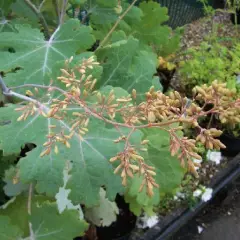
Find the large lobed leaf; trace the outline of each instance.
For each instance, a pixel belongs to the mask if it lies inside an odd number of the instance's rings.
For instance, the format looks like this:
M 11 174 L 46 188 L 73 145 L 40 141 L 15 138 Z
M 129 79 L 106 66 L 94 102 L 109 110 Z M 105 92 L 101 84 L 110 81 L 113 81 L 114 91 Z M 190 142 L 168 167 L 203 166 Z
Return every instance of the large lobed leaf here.
M 20 181 L 23 183 L 28 183 L 33 181 L 37 181 L 36 188 L 39 193 L 45 193 L 49 196 L 55 196 L 59 189 L 63 184 L 63 170 L 67 161 L 72 161 L 72 169 L 70 173 L 71 177 L 66 187 L 71 190 L 69 197 L 74 203 L 83 203 L 87 206 L 91 206 L 97 204 L 99 197 L 99 190 L 101 186 L 105 186 L 108 199 L 114 199 L 116 193 L 123 191 L 122 189 L 120 177 L 114 174 L 112 165 L 109 163 L 109 159 L 117 154 L 118 152 L 123 150 L 123 144 L 117 144 L 112 142 L 119 137 L 119 132 L 114 128 L 107 128 L 103 122 L 95 119 L 90 119 L 89 131 L 82 140 L 76 133 L 70 141 L 71 148 L 69 149 L 63 145 L 59 145 L 59 154 L 52 153 L 43 157 L 40 156 L 44 149 L 43 145 L 47 140 L 46 135 L 48 135 L 50 130 L 50 125 L 56 125 L 56 133 L 64 131 L 64 134 L 69 134 L 71 126 L 67 120 L 63 121 L 45 118 L 36 113 L 33 117 L 29 117 L 26 121 L 17 121 L 19 113 L 14 110 L 15 106 L 11 106 L 0 108 L 0 122 L 11 122 L 8 124 L 0 127 L 1 145 L 4 155 L 9 155 L 18 151 L 25 143 L 30 142 L 38 146 L 30 152 L 28 152 L 26 157 L 20 159 L 18 166 L 20 170 Z M 142 135 L 139 131 L 132 135 L 131 141 L 141 142 Z M 130 130 L 122 129 L 122 131 L 126 136 Z M 74 108 L 74 111 L 80 111 L 80 108 Z
M 17 32 L 6 32 L 0 33 L 0 71 L 11 71 L 12 69 L 21 68 L 16 73 L 8 74 L 6 78 L 6 81 L 9 86 L 14 86 L 28 83 L 43 84 L 44 79 L 47 74 L 51 73 L 53 67 L 56 62 L 70 57 L 76 53 L 76 51 L 84 51 L 92 46 L 95 40 L 91 32 L 91 28 L 83 25 L 80 25 L 78 20 L 70 19 L 60 27 L 56 29 L 49 40 L 45 40 L 43 34 L 37 29 L 32 28 L 28 25 L 16 25 Z M 11 52 L 8 51 L 11 47 Z
M 85 217 L 91 222 L 97 226 L 101 227 L 102 226 L 104 227 L 109 226 L 114 222 L 117 220 L 117 214 L 119 214 L 119 210 L 115 202 L 112 202 L 107 199 L 105 190 L 101 188 L 99 193 L 100 195 L 100 200 L 99 205 L 88 209 L 85 209 Z
M 103 74 L 99 84 L 101 86 L 111 85 L 116 87 L 122 87 L 130 93 L 132 89 L 136 89 L 139 95 L 143 96 L 146 91 L 153 85 L 160 89 L 159 79 L 153 75 L 156 73 L 157 61 L 157 56 L 152 52 L 141 48 L 139 40 L 132 37 L 127 38 L 126 36 L 122 40 L 118 40 L 115 42 L 99 49 L 96 53 L 98 60 L 102 63 L 103 69 Z M 120 38 L 125 35 L 123 34 Z
M 27 206 L 27 197 L 20 196 L 13 200 L 12 200 L 1 209 L 0 210 L 0 224 L 1 222 L 0 233 L 1 239 L 10 239 L 15 240 L 20 239 L 30 239 L 30 237 L 36 239 L 52 240 L 65 239 L 72 239 L 75 237 L 82 236 L 87 229 L 88 225 L 85 221 L 80 219 L 77 210 L 66 210 L 61 214 L 59 214 L 57 208 L 56 203 L 47 200 L 47 198 L 42 196 L 34 196 L 32 200 L 31 207 L 31 216 L 28 215 Z M 29 223 L 31 223 L 32 234 L 30 234 Z
M 162 131 L 161 134 L 153 129 L 144 130 L 145 138 L 149 140 L 148 156 L 146 156 L 146 161 L 156 168 L 156 172 L 155 181 L 159 184 L 160 188 L 158 189 L 154 189 L 154 198 L 149 198 L 147 194 L 145 188 L 141 193 L 137 192 L 142 182 L 142 177 L 135 176 L 130 185 L 128 190 L 125 195 L 125 199 L 130 205 L 130 209 L 137 215 L 141 215 L 142 209 L 149 215 L 153 214 L 155 205 L 156 207 L 161 201 L 161 196 L 167 193 L 171 193 L 180 185 L 184 175 L 185 170 L 181 166 L 179 161 L 176 157 L 172 157 L 169 150 L 169 136 L 167 132 Z M 183 134 L 180 131 L 179 135 Z

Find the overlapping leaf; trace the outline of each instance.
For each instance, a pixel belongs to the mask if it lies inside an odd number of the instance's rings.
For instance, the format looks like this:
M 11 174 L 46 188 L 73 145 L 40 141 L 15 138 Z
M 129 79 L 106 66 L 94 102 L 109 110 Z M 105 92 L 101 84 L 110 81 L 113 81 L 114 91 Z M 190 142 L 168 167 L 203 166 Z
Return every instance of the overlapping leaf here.
M 7 239 L 12 240 L 21 239 L 21 238 L 23 235 L 23 233 L 19 227 L 14 225 L 11 223 L 11 219 L 7 216 L 1 216 L 0 214 L 0 235 L 2 239 Z
M 139 41 L 132 37 L 117 41 L 100 49 L 96 52 L 98 59 L 102 64 L 103 68 L 103 74 L 102 78 L 99 82 L 99 85 L 105 86 L 106 85 L 118 86 L 123 88 L 129 92 L 133 89 L 136 89 L 139 94 L 140 95 L 144 94 L 152 85 L 156 86 L 160 89 L 160 84 L 158 78 L 154 77 L 156 70 L 157 62 L 157 58 L 155 54 L 150 51 L 146 51 L 141 49 Z
M 121 6 L 118 5 L 119 1 L 117 0 L 108 1 L 102 0 L 88 0 L 86 4 L 84 6 L 90 15 L 90 24 L 93 28 L 95 37 L 99 40 L 102 40 L 106 35 L 121 14 L 126 10 L 129 5 L 126 0 L 121 1 Z M 117 30 L 123 30 L 127 32 L 131 32 L 131 23 L 138 21 L 140 21 L 140 17 L 142 16 L 142 11 L 138 8 L 134 6 L 130 10 L 126 16 L 122 20 L 119 24 L 117 28 Z
M 34 29 L 27 25 L 16 25 L 17 32 L 6 32 L 0 33 L 0 71 L 10 71 L 13 69 L 20 68 L 17 73 L 7 74 L 6 81 L 9 86 L 14 86 L 26 83 L 36 83 L 43 84 L 44 77 L 51 72 L 55 62 L 68 58 L 76 53 L 76 51 L 84 51 L 89 48 L 94 42 L 94 38 L 91 34 L 91 29 L 88 27 L 80 25 L 78 20 L 74 20 L 72 19 L 63 24 L 61 27 L 56 29 L 49 40 L 45 40 L 43 34 L 39 29 Z M 13 49 L 11 53 L 8 50 L 9 48 Z
M 135 37 L 146 44 L 150 45 L 154 44 L 157 47 L 159 47 L 165 43 L 167 44 L 171 29 L 165 25 L 166 26 L 162 26 L 162 24 L 166 22 L 169 18 L 167 14 L 167 8 L 161 7 L 160 4 L 152 1 L 149 2 L 142 2 L 139 6 L 143 13 L 143 17 L 142 17 L 140 22 L 135 22 L 132 26 L 133 30 L 132 28 L 133 36 Z
M 102 226 L 104 227 L 109 226 L 114 222 L 117 220 L 117 214 L 119 214 L 119 210 L 115 202 L 112 202 L 107 199 L 105 190 L 101 188 L 100 191 L 100 200 L 99 205 L 96 206 L 88 209 L 85 209 L 85 215 L 86 219 L 87 219 L 97 226 L 101 227 Z
M 47 140 L 46 135 L 48 135 L 50 130 L 50 125 L 56 125 L 57 127 L 54 131 L 58 132 L 63 131 L 65 135 L 70 133 L 70 125 L 67 121 L 44 118 L 37 113 L 25 121 L 16 122 L 20 113 L 14 111 L 14 106 L 0 108 L 0 122 L 8 121 L 9 124 L 0 127 L 1 145 L 4 155 L 8 155 L 17 152 L 25 143 L 30 142 L 38 146 L 26 155 L 28 156 L 21 159 L 18 164 L 20 171 L 20 180 L 25 183 L 37 181 L 36 189 L 41 193 L 46 193 L 50 196 L 55 196 L 59 189 L 63 184 L 63 171 L 66 161 L 71 161 L 73 165 L 71 172 L 71 177 L 66 187 L 71 190 L 69 197 L 74 203 L 83 203 L 89 206 L 96 204 L 99 198 L 99 188 L 105 185 L 108 198 L 113 199 L 117 193 L 122 190 L 120 177 L 114 174 L 112 165 L 109 163 L 109 159 L 124 148 L 122 144 L 116 144 L 112 141 L 119 137 L 119 132 L 114 128 L 106 128 L 103 122 L 95 119 L 90 119 L 89 132 L 82 141 L 76 133 L 70 142 L 71 149 L 67 149 L 65 145 L 59 145 L 59 155 L 53 153 L 43 157 L 40 156 L 44 149 L 43 145 Z M 137 132 L 131 136 L 134 141 L 141 141 L 142 135 Z M 127 134 L 129 130 L 123 129 L 123 133 Z M 74 111 L 81 111 L 81 109 L 74 108 Z
M 1 0 L 0 5 L 0 16 L 6 16 L 6 14 L 12 9 L 10 8 L 11 6 L 16 0 Z
M 78 236 L 82 236 L 87 229 L 88 225 L 85 221 L 80 219 L 77 210 L 67 210 L 60 214 L 58 212 L 56 204 L 49 201 L 46 201 L 46 197 L 38 196 L 33 196 L 32 203 L 31 216 L 28 215 L 27 208 L 27 198 L 22 196 L 17 198 L 6 206 L 5 208 L 0 210 L 0 219 L 1 225 L 0 232 L 0 236 L 10 237 L 1 239 L 11 239 L 13 240 L 26 238 L 30 237 L 29 228 L 29 222 L 31 223 L 31 227 L 32 233 L 31 238 L 34 234 L 34 239 L 44 239 L 48 240 L 65 239 L 72 239 Z
M 185 170 L 181 166 L 179 160 L 175 157 L 171 156 L 169 149 L 169 136 L 167 132 L 162 132 L 161 136 L 155 132 L 149 131 L 147 138 L 149 140 L 148 157 L 149 161 L 156 167 L 156 174 L 157 172 L 156 179 L 157 182 L 160 186 L 160 193 L 169 193 L 179 186 L 183 177 Z
M 176 157 L 172 157 L 169 150 L 169 137 L 168 133 L 163 131 L 159 135 L 159 132 L 154 129 L 149 129 L 144 131 L 145 134 L 145 138 L 149 140 L 148 156 L 146 156 L 146 160 L 151 163 L 152 166 L 155 166 L 156 170 L 156 174 L 155 178 L 160 187 L 159 189 L 154 189 L 154 198 L 148 198 L 145 188 L 141 193 L 137 192 L 142 182 L 142 177 L 135 176 L 130 185 L 128 190 L 125 195 L 125 199 L 130 205 L 130 209 L 137 215 L 141 214 L 142 209 L 150 215 L 153 213 L 154 207 L 158 205 L 161 200 L 161 195 L 168 193 L 170 193 L 178 187 L 181 183 L 182 179 L 184 175 L 184 169 L 180 165 L 180 163 Z M 179 135 L 180 137 L 182 133 L 180 131 Z

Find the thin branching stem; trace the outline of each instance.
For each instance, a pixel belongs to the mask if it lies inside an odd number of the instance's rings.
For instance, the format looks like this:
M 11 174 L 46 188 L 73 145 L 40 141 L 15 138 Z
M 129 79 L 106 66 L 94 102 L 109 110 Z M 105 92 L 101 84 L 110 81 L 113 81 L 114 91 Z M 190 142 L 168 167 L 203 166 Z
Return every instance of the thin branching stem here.
M 43 27 L 45 36 L 48 40 L 50 37 L 48 26 L 46 21 L 44 17 L 41 12 L 40 8 L 38 8 L 29 0 L 24 0 L 26 4 L 30 7 L 39 19 Z
M 28 196 L 27 207 L 28 215 L 31 216 L 32 210 L 31 205 L 32 207 L 32 200 L 33 188 L 33 184 L 30 184 L 29 187 Z M 30 235 L 29 239 L 31 240 L 35 240 L 35 237 L 32 226 L 32 224 L 29 220 L 29 231 Z
M 66 11 L 67 3 L 68 5 L 68 0 L 63 0 L 62 3 L 61 9 L 60 12 L 59 21 L 59 25 L 63 24 L 64 20 L 64 16 Z
M 28 201 L 27 206 L 28 214 L 31 215 L 31 210 L 32 196 L 33 186 L 34 185 L 30 184 L 28 194 Z
M 55 10 L 57 17 L 58 24 L 60 24 L 60 11 L 59 4 L 59 0 L 52 0 L 52 3 L 55 9 Z
M 65 91 L 57 87 L 52 86 L 48 86 L 33 84 L 27 84 L 19 86 L 14 88 L 27 87 L 34 87 L 46 89 L 53 91 L 55 90 L 58 91 L 64 95 L 70 97 L 83 108 L 86 112 L 90 114 L 97 119 L 105 121 L 105 122 L 115 126 L 122 127 L 139 129 L 155 127 L 162 127 L 171 125 L 171 124 L 179 122 L 179 119 L 172 120 L 164 122 L 156 123 L 150 123 L 136 126 L 134 125 L 123 123 L 119 123 L 108 119 L 86 106 L 81 100 L 77 99 L 70 95 Z M 46 110 L 46 109 L 50 110 L 47 107 L 38 101 L 29 97 L 19 94 L 13 91 L 11 91 L 6 95 L 9 96 L 13 96 L 17 97 L 26 101 L 32 102 Z M 182 121 L 184 122 L 184 118 Z
M 138 0 L 134 0 L 125 11 L 121 16 L 120 15 L 118 19 L 115 23 L 111 29 L 102 41 L 99 46 L 99 48 L 103 47 L 103 46 L 107 41 L 111 35 L 117 27 L 121 21 L 131 9 L 137 1 Z
M 2 90 L 3 94 L 5 94 L 9 92 L 11 90 L 6 86 L 5 82 L 4 82 L 2 77 L 0 73 L 0 86 Z

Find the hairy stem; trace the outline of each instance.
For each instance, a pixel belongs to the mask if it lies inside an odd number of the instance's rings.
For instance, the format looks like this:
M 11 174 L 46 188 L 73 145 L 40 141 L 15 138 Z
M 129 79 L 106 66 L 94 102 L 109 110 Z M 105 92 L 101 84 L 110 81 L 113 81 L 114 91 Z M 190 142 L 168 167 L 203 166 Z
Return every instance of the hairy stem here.
M 117 20 L 112 28 L 105 37 L 100 44 L 99 47 L 100 48 L 105 44 L 108 39 L 117 27 L 121 21 L 131 9 L 137 1 L 138 0 L 134 0 L 125 11 L 121 16 L 119 16 L 118 20 Z
M 44 33 L 46 38 L 49 39 L 50 37 L 50 36 L 46 20 L 45 19 L 41 12 L 41 10 L 36 7 L 30 0 L 24 0 L 26 4 L 30 7 L 39 19 L 44 29 Z

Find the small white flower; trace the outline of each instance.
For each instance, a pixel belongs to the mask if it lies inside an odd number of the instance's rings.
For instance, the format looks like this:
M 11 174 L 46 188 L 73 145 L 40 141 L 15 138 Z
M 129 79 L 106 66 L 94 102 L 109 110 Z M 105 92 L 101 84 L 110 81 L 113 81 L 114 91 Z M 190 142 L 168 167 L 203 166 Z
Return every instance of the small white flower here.
M 178 192 L 177 191 L 176 195 L 178 198 L 185 199 L 185 197 L 186 197 L 184 193 Z
M 158 216 L 154 215 L 156 216 L 152 216 L 147 219 L 147 226 L 150 228 L 156 225 L 158 222 L 159 221 Z
M 157 224 L 159 220 L 158 216 L 156 215 L 150 216 L 152 217 L 147 216 L 147 214 L 142 215 L 144 216 L 138 218 L 137 225 L 138 228 L 142 228 L 143 229 L 147 228 L 151 228 Z
M 180 199 L 176 196 L 175 196 L 172 198 L 176 201 Z
M 196 227 L 198 228 L 198 232 L 200 235 L 203 231 L 203 228 L 200 226 Z
M 207 158 L 208 160 L 216 163 L 216 165 L 220 164 L 220 163 L 222 159 L 222 157 L 221 152 L 211 151 L 209 150 L 207 153 Z
M 198 197 L 201 196 L 202 192 L 202 190 L 198 189 L 194 191 L 193 194 L 194 197 Z
M 212 197 L 212 195 L 213 189 L 209 188 L 206 188 L 204 192 L 201 197 L 202 201 L 206 202 L 210 200 Z

